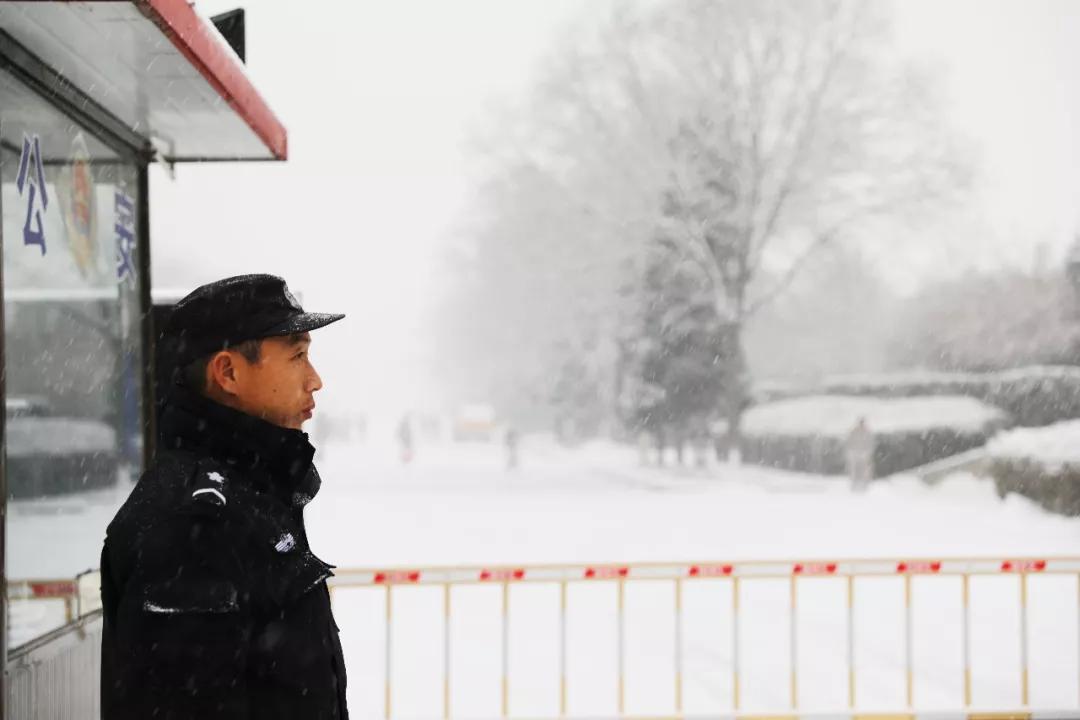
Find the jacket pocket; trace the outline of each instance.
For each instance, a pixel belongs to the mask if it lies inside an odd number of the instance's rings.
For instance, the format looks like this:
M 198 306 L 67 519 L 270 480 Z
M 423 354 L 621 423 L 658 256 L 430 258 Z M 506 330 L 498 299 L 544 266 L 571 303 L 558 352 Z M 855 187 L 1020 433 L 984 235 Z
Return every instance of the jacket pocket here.
M 164 615 L 187 614 L 222 614 L 239 612 L 239 605 L 237 588 L 232 582 L 220 580 L 202 580 L 191 582 L 169 582 L 152 584 L 145 587 L 141 597 L 141 610 L 147 613 Z
M 165 582 L 148 584 L 128 593 L 118 622 L 117 633 L 122 679 L 131 692 L 158 694 L 179 703 L 198 698 L 217 698 L 224 702 L 242 695 L 251 631 L 251 622 L 248 613 L 242 611 L 236 587 L 230 581 L 209 579 L 191 579 L 186 582 Z

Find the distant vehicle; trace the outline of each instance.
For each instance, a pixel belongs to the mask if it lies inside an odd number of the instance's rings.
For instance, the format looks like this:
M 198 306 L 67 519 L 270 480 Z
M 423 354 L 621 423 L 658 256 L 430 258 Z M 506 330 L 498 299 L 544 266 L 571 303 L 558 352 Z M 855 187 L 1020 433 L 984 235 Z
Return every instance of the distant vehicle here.
M 31 498 L 57 495 L 110 486 L 117 481 L 119 462 L 115 429 L 103 421 L 50 415 L 49 407 L 41 397 L 15 397 L 6 398 L 6 438 L 7 444 L 6 473 L 9 498 Z
M 49 408 L 47 399 L 39 396 L 27 396 L 17 397 L 7 397 L 5 400 L 5 406 L 7 417 L 9 423 L 12 419 L 28 417 L 40 417 L 49 415 Z
M 496 413 L 492 406 L 485 404 L 472 404 L 461 407 L 454 420 L 452 436 L 455 442 L 491 442 L 494 438 L 496 430 Z

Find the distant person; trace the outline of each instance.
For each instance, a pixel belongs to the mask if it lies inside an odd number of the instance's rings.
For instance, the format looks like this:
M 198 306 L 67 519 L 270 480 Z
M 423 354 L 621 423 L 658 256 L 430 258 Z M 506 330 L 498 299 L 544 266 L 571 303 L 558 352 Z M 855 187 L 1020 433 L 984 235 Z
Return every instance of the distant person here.
M 695 467 L 699 469 L 707 468 L 708 440 L 707 434 L 699 434 L 693 437 L 692 447 L 695 457 Z
M 201 286 L 177 304 L 165 331 L 175 342 L 181 372 L 162 409 L 157 455 L 108 527 L 101 559 L 103 626 L 101 649 L 101 719 L 106 720 L 347 720 L 345 667 L 326 582 L 332 567 L 314 555 L 309 546 L 302 510 L 319 492 L 321 480 L 312 462 L 314 450 L 301 426 L 311 418 L 322 382 L 309 358 L 310 333 L 344 316 L 305 312 L 279 277 L 249 274 Z
M 636 444 L 638 455 L 638 464 L 643 467 L 649 465 L 650 435 L 644 430 L 639 430 L 636 436 Z
M 504 438 L 506 457 L 507 469 L 512 470 L 518 466 L 519 458 L 519 436 L 516 429 L 511 427 L 506 430 Z
M 412 425 L 407 414 L 401 419 L 397 429 L 397 436 L 400 448 L 400 456 L 403 464 L 408 464 L 413 460 L 415 451 Z
M 875 438 L 864 417 L 860 417 L 846 439 L 846 458 L 848 474 L 854 491 L 861 492 L 865 490 L 874 476 L 874 470 Z

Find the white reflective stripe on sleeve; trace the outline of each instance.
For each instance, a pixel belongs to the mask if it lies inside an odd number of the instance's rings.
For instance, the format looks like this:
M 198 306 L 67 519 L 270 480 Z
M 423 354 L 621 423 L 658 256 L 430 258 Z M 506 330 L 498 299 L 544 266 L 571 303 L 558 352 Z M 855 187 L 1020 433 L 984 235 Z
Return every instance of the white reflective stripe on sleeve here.
M 218 497 L 221 500 L 222 504 L 226 504 L 226 498 L 221 492 L 216 489 L 212 488 L 203 488 L 193 492 L 191 497 L 195 497 L 201 494 L 206 493 L 212 493 Z

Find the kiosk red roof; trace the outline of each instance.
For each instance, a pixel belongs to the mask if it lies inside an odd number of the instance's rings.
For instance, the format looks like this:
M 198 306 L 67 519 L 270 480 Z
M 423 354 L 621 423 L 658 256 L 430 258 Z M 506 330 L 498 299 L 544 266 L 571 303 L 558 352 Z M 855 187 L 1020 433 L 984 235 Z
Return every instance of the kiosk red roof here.
M 284 160 L 287 156 L 287 131 L 248 79 L 242 63 L 213 26 L 183 0 L 0 0 L 0 28 L 26 49 L 69 79 L 72 83 L 140 135 L 151 140 L 165 160 L 176 162 L 216 160 Z

